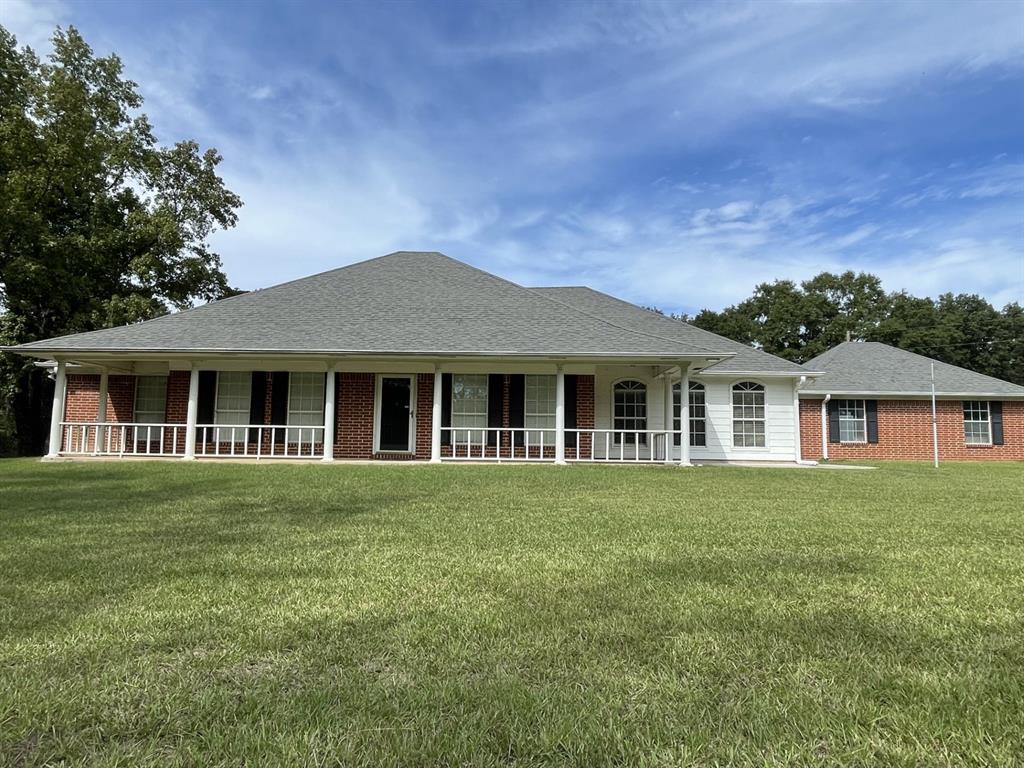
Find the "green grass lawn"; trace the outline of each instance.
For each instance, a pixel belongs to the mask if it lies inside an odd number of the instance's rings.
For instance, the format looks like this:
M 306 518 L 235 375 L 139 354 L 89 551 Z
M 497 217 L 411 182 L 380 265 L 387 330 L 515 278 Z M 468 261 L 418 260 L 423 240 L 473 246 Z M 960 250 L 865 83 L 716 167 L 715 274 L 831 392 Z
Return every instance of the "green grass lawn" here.
M 760 765 L 1005 765 L 1024 762 L 1024 465 L 891 465 L 874 471 L 572 466 L 353 466 L 148 463 L 53 463 L 0 461 L 0 765 Z

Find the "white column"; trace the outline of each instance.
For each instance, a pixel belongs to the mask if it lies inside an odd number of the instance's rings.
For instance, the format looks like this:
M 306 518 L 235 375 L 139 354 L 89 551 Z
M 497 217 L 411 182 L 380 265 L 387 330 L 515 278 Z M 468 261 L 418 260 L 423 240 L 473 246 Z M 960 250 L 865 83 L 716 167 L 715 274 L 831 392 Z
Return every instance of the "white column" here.
M 433 388 L 433 395 L 431 431 L 431 452 L 430 463 L 441 463 L 441 430 L 442 408 L 442 379 L 443 375 L 439 366 L 435 366 Z
M 673 464 L 674 435 L 672 433 L 674 427 L 673 420 L 673 412 L 674 404 L 672 379 L 667 371 L 663 376 L 664 384 L 664 414 L 663 423 L 666 434 L 666 447 L 664 459 L 664 464 Z
M 196 434 L 196 429 L 198 410 L 199 370 L 193 366 L 190 373 L 189 394 L 188 398 L 184 460 L 195 460 Z
M 104 436 L 105 428 L 101 425 L 106 422 L 107 414 L 108 386 L 109 375 L 107 370 L 103 370 L 100 375 L 97 420 L 99 424 L 96 429 L 94 448 L 94 455 L 99 453 L 104 441 Z
M 335 405 L 336 397 L 335 393 L 336 367 L 332 366 L 328 368 L 326 376 L 324 412 L 324 434 L 323 445 L 324 455 L 321 461 L 334 462 L 334 436 L 336 424 L 335 413 Z
M 797 463 L 802 463 L 802 444 L 800 422 L 800 411 L 799 390 L 801 385 L 806 381 L 806 377 L 801 376 L 799 379 L 795 379 L 793 384 L 794 432 L 795 445 L 794 452 L 794 458 Z
M 556 373 L 555 436 L 555 464 L 561 465 L 566 463 L 565 458 L 565 380 L 562 366 L 557 366 Z
M 680 466 L 691 466 L 690 457 L 689 432 L 689 362 L 680 363 L 680 400 L 681 404 L 680 423 L 680 435 L 681 451 Z
M 52 404 L 51 418 L 47 458 L 55 458 L 59 456 L 62 445 L 63 431 L 61 424 L 64 417 L 64 409 L 66 385 L 66 362 L 57 360 L 54 396 Z

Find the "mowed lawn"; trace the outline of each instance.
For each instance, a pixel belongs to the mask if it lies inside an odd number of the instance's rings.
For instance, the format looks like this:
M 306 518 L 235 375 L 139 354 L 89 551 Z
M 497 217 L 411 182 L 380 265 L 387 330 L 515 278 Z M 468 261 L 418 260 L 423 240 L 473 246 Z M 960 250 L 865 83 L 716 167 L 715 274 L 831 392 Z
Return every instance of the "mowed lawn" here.
M 576 765 L 1008 765 L 1024 762 L 1024 464 L 890 465 L 873 471 L 585 466 L 354 466 L 149 463 L 53 463 L 0 461 L 0 765 Z

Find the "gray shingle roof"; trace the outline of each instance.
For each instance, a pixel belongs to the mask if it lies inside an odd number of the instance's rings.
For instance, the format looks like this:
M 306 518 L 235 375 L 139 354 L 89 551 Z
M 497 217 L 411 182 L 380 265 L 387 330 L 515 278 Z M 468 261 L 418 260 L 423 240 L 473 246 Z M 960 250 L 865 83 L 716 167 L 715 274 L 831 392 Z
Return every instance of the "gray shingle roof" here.
M 826 394 L 831 393 L 913 395 L 930 395 L 932 362 L 934 363 L 936 391 L 937 395 L 987 395 L 1024 396 L 1024 387 L 877 342 L 844 342 L 808 362 L 806 367 L 824 372 L 822 376 L 807 382 L 801 389 L 802 393 Z
M 435 252 L 399 252 L 141 323 L 19 345 L 17 352 L 38 355 L 83 352 L 249 352 L 388 353 L 591 356 L 609 357 L 722 356 L 734 351 L 734 343 L 711 334 L 695 333 L 680 324 L 622 322 L 619 317 L 606 317 L 585 307 L 574 307 L 547 292 L 525 288 Z
M 746 373 L 753 372 L 808 375 L 813 369 L 755 349 L 746 345 L 646 309 L 587 287 L 553 287 L 534 289 L 574 307 L 607 318 L 620 325 L 661 335 L 673 336 L 682 342 L 717 347 L 735 355 L 703 369 L 707 373 Z

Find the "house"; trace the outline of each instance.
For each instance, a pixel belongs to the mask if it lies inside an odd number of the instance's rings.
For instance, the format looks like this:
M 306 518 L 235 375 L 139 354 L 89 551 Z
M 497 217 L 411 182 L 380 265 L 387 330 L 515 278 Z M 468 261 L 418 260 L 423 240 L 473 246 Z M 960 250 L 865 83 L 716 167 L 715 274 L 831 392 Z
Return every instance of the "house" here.
M 798 386 L 813 374 L 808 369 L 586 288 L 525 288 L 438 253 L 400 252 L 134 325 L 39 341 L 12 348 L 20 354 L 57 362 L 49 456 L 144 456 L 357 459 L 453 461 L 482 460 L 661 462 L 687 465 L 693 460 L 799 461 Z
M 936 432 L 940 458 L 952 460 L 1024 460 L 1024 387 L 876 342 L 845 342 L 808 362 L 807 367 L 822 373 L 800 386 L 801 456 L 806 460 L 827 459 L 888 459 L 929 460 L 933 458 L 932 377 L 933 365 L 936 403 Z

